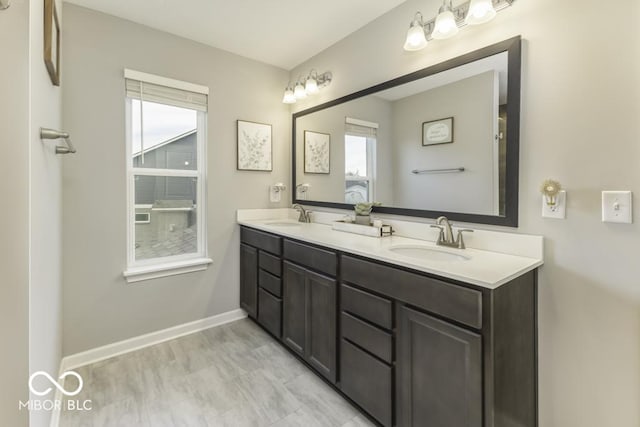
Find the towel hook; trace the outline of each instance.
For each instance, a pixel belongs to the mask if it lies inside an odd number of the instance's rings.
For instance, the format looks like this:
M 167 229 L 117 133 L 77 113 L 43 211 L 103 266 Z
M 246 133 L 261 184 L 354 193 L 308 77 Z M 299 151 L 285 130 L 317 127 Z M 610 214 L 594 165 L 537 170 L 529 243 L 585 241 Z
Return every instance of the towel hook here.
M 40 128 L 40 135 L 41 139 L 45 140 L 45 139 L 49 140 L 64 139 L 66 146 L 56 146 L 55 154 L 63 154 L 76 153 L 76 150 L 71 141 L 68 133 L 52 129 L 44 128 Z

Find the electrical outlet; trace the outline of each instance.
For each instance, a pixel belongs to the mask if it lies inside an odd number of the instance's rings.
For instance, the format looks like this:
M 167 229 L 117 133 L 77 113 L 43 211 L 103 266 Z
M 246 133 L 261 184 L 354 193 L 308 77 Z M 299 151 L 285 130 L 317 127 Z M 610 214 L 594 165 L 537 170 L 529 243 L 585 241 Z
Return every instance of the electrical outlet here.
M 270 186 L 270 191 L 269 189 L 270 197 L 270 202 L 275 203 L 280 202 L 281 200 L 281 192 L 280 188 L 276 185 L 272 186 Z
M 561 190 L 556 196 L 556 203 L 550 206 L 547 202 L 547 199 L 545 195 L 542 195 L 542 217 L 548 218 L 561 219 L 566 219 L 566 190 Z
M 621 223 L 632 223 L 632 195 L 631 191 L 602 191 L 602 222 Z

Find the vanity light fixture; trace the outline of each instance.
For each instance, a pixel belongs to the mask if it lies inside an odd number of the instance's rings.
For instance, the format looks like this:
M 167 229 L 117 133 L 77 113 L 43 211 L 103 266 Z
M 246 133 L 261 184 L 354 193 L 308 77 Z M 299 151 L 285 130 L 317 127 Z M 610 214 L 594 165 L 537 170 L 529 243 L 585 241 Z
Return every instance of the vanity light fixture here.
M 404 46 L 404 50 L 409 51 L 414 51 L 423 49 L 431 39 L 444 39 L 452 37 L 458 33 L 459 29 L 467 25 L 478 25 L 488 22 L 494 18 L 497 12 L 512 5 L 515 0 L 471 0 L 464 2 L 457 6 L 453 7 L 453 0 L 443 0 L 443 4 L 440 8 L 437 16 L 429 21 L 425 22 L 421 13 L 417 12 L 414 17 L 407 34 Z
M 285 90 L 282 102 L 286 104 L 292 104 L 296 102 L 296 99 L 293 88 L 289 85 Z
M 301 99 L 307 98 L 307 94 L 305 88 L 302 83 L 299 81 L 295 84 L 294 91 L 294 95 L 296 99 L 296 100 Z
M 326 72 L 319 75 L 315 70 L 311 70 L 307 77 L 305 78 L 300 77 L 294 85 L 288 84 L 285 90 L 282 103 L 292 104 L 296 102 L 297 100 L 306 98 L 307 96 L 317 94 L 320 90 L 322 88 L 330 84 L 332 77 L 332 72 Z
M 424 20 L 422 15 L 420 12 L 416 12 L 414 19 L 410 24 L 409 30 L 408 30 L 404 47 L 405 51 L 415 51 L 423 49 L 428 44 L 427 39 Z
M 311 95 L 315 94 L 319 92 L 319 89 L 317 81 L 317 74 L 315 70 L 311 70 L 310 74 L 305 83 L 305 92 L 310 95 Z
M 493 19 L 496 15 L 496 11 L 493 5 L 492 0 L 471 0 L 468 12 L 465 18 L 465 23 L 468 25 L 477 25 L 482 24 L 488 22 Z
M 456 22 L 456 18 L 452 10 L 452 0 L 444 0 L 435 21 L 435 27 L 431 35 L 432 38 L 440 40 L 449 38 L 455 36 L 458 32 L 458 26 Z

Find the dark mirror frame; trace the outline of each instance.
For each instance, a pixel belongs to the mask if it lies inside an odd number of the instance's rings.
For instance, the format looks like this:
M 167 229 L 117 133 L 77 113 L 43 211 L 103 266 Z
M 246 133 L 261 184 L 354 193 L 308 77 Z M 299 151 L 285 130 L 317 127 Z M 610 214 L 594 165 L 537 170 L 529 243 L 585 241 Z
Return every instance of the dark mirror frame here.
M 507 116 L 508 120 L 507 133 L 505 199 L 505 216 L 499 216 L 440 211 L 414 209 L 380 206 L 374 208 L 374 212 L 415 217 L 436 218 L 442 215 L 454 221 L 518 227 L 519 152 L 521 78 L 521 37 L 517 36 L 446 61 L 376 85 L 342 97 L 296 113 L 292 114 L 292 202 L 312 206 L 352 210 L 352 204 L 297 199 L 296 174 L 296 122 L 297 118 L 356 99 L 368 95 L 404 84 L 491 56 L 508 51 L 508 71 Z

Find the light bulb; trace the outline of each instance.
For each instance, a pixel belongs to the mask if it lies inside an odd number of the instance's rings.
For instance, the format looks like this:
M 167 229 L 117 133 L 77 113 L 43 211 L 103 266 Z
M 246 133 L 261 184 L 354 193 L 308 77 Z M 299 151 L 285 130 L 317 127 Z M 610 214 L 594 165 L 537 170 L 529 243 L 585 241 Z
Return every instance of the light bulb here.
M 431 35 L 434 39 L 446 39 L 452 37 L 458 33 L 458 29 L 455 18 L 451 9 L 445 2 L 441 8 L 437 17 L 435 23 L 434 29 Z
M 284 94 L 283 101 L 281 102 L 288 104 L 292 104 L 296 102 L 296 98 L 293 91 L 289 86 L 285 91 Z
M 317 82 L 315 78 L 313 77 L 309 77 L 306 82 L 305 85 L 305 90 L 307 94 L 315 94 L 319 92 L 319 90 Z
M 417 21 L 413 21 L 407 33 L 406 40 L 404 46 L 404 50 L 409 51 L 415 51 L 423 49 L 427 46 L 427 41 L 424 30 L 421 24 Z
M 468 12 L 465 19 L 465 23 L 469 25 L 477 25 L 485 23 L 491 20 L 496 16 L 496 12 L 493 6 L 492 0 L 471 0 Z
M 294 89 L 294 95 L 296 99 L 302 99 L 306 98 L 307 94 L 303 85 L 299 82 L 297 82 Z

